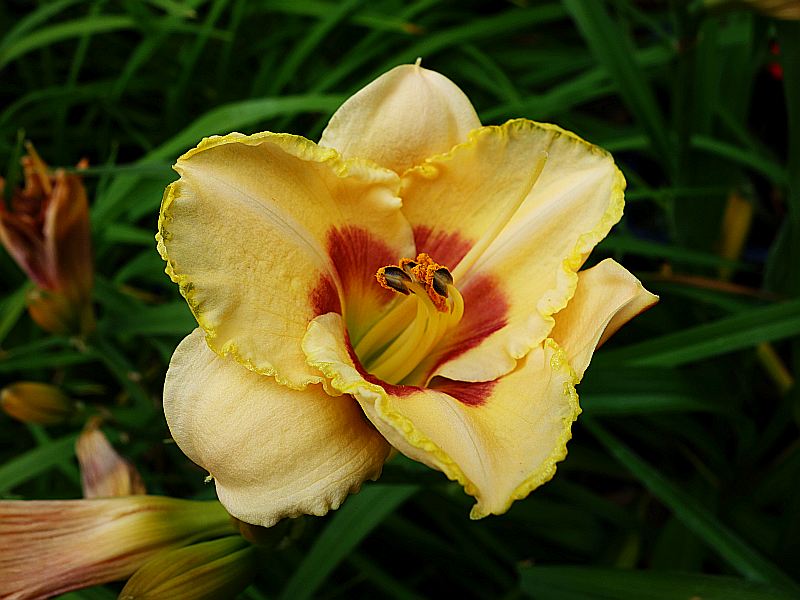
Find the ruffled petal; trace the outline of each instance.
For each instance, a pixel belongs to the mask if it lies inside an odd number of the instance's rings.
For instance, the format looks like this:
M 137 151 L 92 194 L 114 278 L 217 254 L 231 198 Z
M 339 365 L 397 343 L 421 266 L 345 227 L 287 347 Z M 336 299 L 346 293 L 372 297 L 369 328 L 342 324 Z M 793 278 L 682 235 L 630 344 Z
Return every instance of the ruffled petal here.
M 572 367 L 580 380 L 588 366 L 594 351 L 628 321 L 658 302 L 659 298 L 645 289 L 637 278 L 613 260 L 606 259 L 590 269 L 580 272 L 576 291 L 566 308 L 556 314 L 552 337 L 564 350 Z
M 430 376 L 439 375 L 462 381 L 489 381 L 515 368 L 515 362 L 547 337 L 553 325 L 552 315 L 565 307 L 575 288 L 578 270 L 590 252 L 623 214 L 625 180 L 607 152 L 556 126 L 519 119 L 497 127 L 484 127 L 471 133 L 468 141 L 446 154 L 428 159 L 424 164 L 405 173 L 402 186 L 403 210 L 414 230 L 418 252 L 424 252 L 451 268 L 465 300 L 464 319 L 426 364 Z M 496 237 L 489 233 L 505 222 Z M 486 249 L 468 254 L 474 246 Z M 544 165 L 537 180 L 533 174 Z
M 349 494 L 358 491 L 363 481 L 377 478 L 389 451 L 387 442 L 365 419 L 356 402 L 349 396 L 330 397 L 320 386 L 310 386 L 302 391 L 289 390 L 268 377 L 250 371 L 228 358 L 220 358 L 207 347 L 202 331 L 197 329 L 176 348 L 167 374 L 164 392 L 164 411 L 173 437 L 189 458 L 209 471 L 215 480 L 219 499 L 231 514 L 245 522 L 268 527 L 283 518 L 305 514 L 322 515 L 339 506 Z
M 220 355 L 230 355 L 258 374 L 274 375 L 279 382 L 298 389 L 321 379 L 305 362 L 299 344 L 308 322 L 315 316 L 331 311 L 344 312 L 348 320 L 356 323 L 367 322 L 392 295 L 375 285 L 366 285 L 377 269 L 414 249 L 411 234 L 396 195 L 398 182 L 396 174 L 363 161 L 343 161 L 334 150 L 324 149 L 300 137 L 283 134 L 262 133 L 251 136 L 236 134 L 205 139 L 199 146 L 181 157 L 175 167 L 182 178 L 169 186 L 163 200 L 159 222 L 158 247 L 167 264 L 167 273 L 179 284 L 212 349 Z
M 350 98 L 336 111 L 322 135 L 319 145 L 338 149 L 345 157 L 367 158 L 398 173 L 420 163 L 427 157 L 447 151 L 455 145 L 466 140 L 470 131 L 482 125 L 468 98 L 453 82 L 439 73 L 414 65 L 401 65 L 382 75 Z
M 372 423 L 402 453 L 444 473 L 464 486 L 465 491 L 478 499 L 470 514 L 473 519 L 505 512 L 515 500 L 523 498 L 554 475 L 556 463 L 566 457 L 566 444 L 571 436 L 571 425 L 580 412 L 574 384 L 577 380 L 562 350 L 550 339 L 530 351 L 513 372 L 496 381 L 467 383 L 436 378 L 430 388 L 388 385 L 364 373 L 348 347 L 340 317 L 332 313 L 318 317 L 310 324 L 303 346 L 310 362 L 329 377 L 334 388 L 354 396 Z

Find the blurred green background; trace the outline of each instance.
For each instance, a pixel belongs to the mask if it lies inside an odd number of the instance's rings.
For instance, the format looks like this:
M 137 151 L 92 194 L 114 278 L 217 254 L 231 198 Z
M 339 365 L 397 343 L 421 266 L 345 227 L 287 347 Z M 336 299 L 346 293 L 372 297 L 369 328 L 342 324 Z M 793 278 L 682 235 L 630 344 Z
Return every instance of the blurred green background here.
M 613 152 L 629 183 L 625 218 L 591 256 L 589 265 L 612 255 L 662 298 L 658 306 L 635 320 L 598 353 L 579 390 L 583 412 L 556 478 L 500 517 L 469 522 L 470 498 L 441 475 L 401 459 L 386 465 L 384 477 L 325 518 L 305 518 L 290 546 L 261 553 L 257 578 L 241 598 L 418 598 L 456 595 L 467 598 L 797 598 L 800 573 L 800 399 L 795 381 L 800 361 L 800 24 L 755 10 L 774 3 L 601 0 L 552 2 L 344 0 L 191 0 L 5 1 L 0 4 L 0 163 L 7 181 L 18 180 L 22 141 L 30 139 L 48 164 L 69 168 L 86 156 L 95 253 L 97 332 L 84 343 L 43 333 L 25 313 L 26 278 L 5 252 L 0 254 L 0 385 L 23 379 L 54 383 L 105 417 L 104 428 L 120 452 L 137 464 L 150 492 L 185 498 L 213 498 L 202 472 L 171 443 L 159 404 L 169 355 L 195 322 L 164 270 L 153 240 L 162 188 L 175 177 L 169 164 L 204 136 L 229 132 L 286 131 L 317 139 L 329 116 L 345 98 L 390 67 L 417 59 L 455 81 L 469 95 L 485 125 L 519 116 L 556 123 Z M 81 491 L 72 446 L 82 422 L 45 428 L 0 417 L 0 494 L 7 499 L 79 498 Z M 113 599 L 120 588 L 113 585 L 68 594 L 69 598 Z

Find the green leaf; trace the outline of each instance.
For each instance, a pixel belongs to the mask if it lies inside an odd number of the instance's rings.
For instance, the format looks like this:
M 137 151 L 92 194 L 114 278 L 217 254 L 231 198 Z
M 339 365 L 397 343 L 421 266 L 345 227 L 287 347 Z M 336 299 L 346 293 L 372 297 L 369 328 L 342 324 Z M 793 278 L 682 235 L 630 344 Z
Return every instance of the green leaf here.
M 8 461 L 0 467 L 0 494 L 4 494 L 16 487 L 63 463 L 65 455 L 72 455 L 74 451 L 74 445 L 78 435 L 74 433 L 41 445 Z
M 109 333 L 118 336 L 132 335 L 137 336 L 172 335 L 186 335 L 195 328 L 197 324 L 186 303 L 183 300 L 156 306 L 142 306 L 136 311 L 113 317 L 103 324 L 103 329 Z
M 793 300 L 755 309 L 710 323 L 701 325 L 615 350 L 599 352 L 596 363 L 608 365 L 665 366 L 677 366 L 755 346 L 759 343 L 789 338 L 800 334 L 800 300 Z
M 26 297 L 31 285 L 26 283 L 5 298 L 0 309 L 0 344 L 4 340 L 6 336 L 14 326 L 24 311 L 26 306 Z
M 39 29 L 25 36 L 11 41 L 0 48 L 0 69 L 13 60 L 33 50 L 51 45 L 56 42 L 95 33 L 106 33 L 126 29 L 133 29 L 137 27 L 135 20 L 129 16 L 99 15 L 81 18 Z
M 317 592 L 328 577 L 343 560 L 386 518 L 419 489 L 415 486 L 406 485 L 386 486 L 378 484 L 366 484 L 358 494 L 349 498 L 343 506 L 334 513 L 328 524 L 289 579 L 280 596 L 281 600 L 306 600 L 317 596 Z
M 665 159 L 671 155 L 671 144 L 668 137 L 666 123 L 646 78 L 634 59 L 635 48 L 628 34 L 614 21 L 602 1 L 587 2 L 580 0 L 563 0 L 564 5 L 576 24 L 584 39 L 599 63 L 607 70 L 624 102 L 647 133 L 651 140 L 656 151 Z
M 590 417 L 582 422 L 610 453 L 623 465 L 652 493 L 666 506 L 675 513 L 676 517 L 731 566 L 748 579 L 788 587 L 800 593 L 796 583 L 771 562 L 766 559 L 720 521 L 694 498 L 677 487 L 618 440 Z
M 788 184 L 789 178 L 786 168 L 778 163 L 771 157 L 758 155 L 751 149 L 743 148 L 703 135 L 696 135 L 691 138 L 692 147 L 726 159 L 752 169 L 767 177 L 774 182 L 784 186 Z
M 520 567 L 521 590 L 538 600 L 705 600 L 790 600 L 796 596 L 789 591 L 736 578 L 685 573 L 563 566 Z

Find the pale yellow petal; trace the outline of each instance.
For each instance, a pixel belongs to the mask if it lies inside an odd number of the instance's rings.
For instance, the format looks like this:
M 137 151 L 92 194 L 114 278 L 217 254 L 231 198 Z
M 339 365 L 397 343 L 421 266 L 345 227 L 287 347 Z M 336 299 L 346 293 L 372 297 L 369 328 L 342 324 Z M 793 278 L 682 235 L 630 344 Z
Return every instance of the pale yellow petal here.
M 366 158 L 399 173 L 421 162 L 429 156 L 447 151 L 455 145 L 466 140 L 469 132 L 481 125 L 477 115 L 468 98 L 452 81 L 440 74 L 417 65 L 401 65 L 382 75 L 346 101 L 336 112 L 322 135 L 320 145 L 338 149 L 344 156 Z
M 562 309 L 573 294 L 577 280 L 576 273 L 593 247 L 622 216 L 625 180 L 608 153 L 555 126 L 517 119 L 498 127 L 485 127 L 471 133 L 469 141 L 407 172 L 402 179 L 403 210 L 414 229 L 417 251 L 429 253 L 436 261 L 451 267 L 465 302 L 464 320 L 425 365 L 432 373 L 458 380 L 483 381 L 495 378 L 515 368 L 516 361 L 547 338 L 553 324 L 552 314 Z M 470 313 L 491 311 L 491 319 Z
M 556 323 L 551 335 L 564 350 L 572 367 L 580 380 L 588 366 L 594 351 L 623 325 L 658 301 L 658 297 L 647 291 L 635 277 L 623 267 L 611 259 L 606 259 L 594 267 L 580 273 L 576 291 L 566 308 L 555 315 Z
M 349 395 L 331 397 L 317 384 L 298 392 L 279 385 L 272 378 L 249 371 L 230 358 L 221 358 L 208 349 L 201 330 L 197 329 L 180 343 L 174 354 L 167 374 L 164 392 L 164 411 L 173 437 L 187 456 L 210 472 L 214 478 L 219 499 L 230 513 L 245 522 L 268 527 L 283 518 L 305 514 L 322 515 L 339 506 L 349 494 L 357 491 L 364 480 L 377 478 L 389 451 L 388 444 L 365 419 L 357 403 Z
M 523 498 L 554 475 L 556 463 L 566 457 L 566 444 L 571 436 L 571 425 L 580 411 L 574 385 L 576 378 L 558 345 L 551 340 L 529 352 L 514 371 L 497 381 L 472 383 L 456 382 L 439 378 L 433 381 L 433 388 L 388 385 L 364 373 L 348 351 L 339 315 L 329 314 L 318 317 L 311 323 L 303 345 L 311 363 L 326 373 L 335 389 L 355 396 L 367 416 L 392 445 L 408 456 L 443 472 L 451 479 L 458 481 L 477 501 L 471 512 L 472 519 L 505 512 L 515 500 Z
M 400 201 L 395 194 L 398 183 L 395 173 L 361 161 L 343 161 L 334 150 L 320 148 L 304 138 L 283 134 L 260 133 L 249 137 L 238 134 L 205 139 L 198 147 L 180 158 L 175 167 L 182 177 L 168 188 L 162 203 L 159 225 L 159 249 L 167 263 L 167 273 L 179 284 L 214 352 L 231 356 L 260 374 L 274 374 L 279 381 L 296 389 L 321 380 L 306 364 L 299 345 L 309 320 L 321 313 L 344 310 L 349 322 L 364 322 L 393 296 L 375 285 L 364 286 L 379 267 L 413 249 L 410 230 L 400 210 Z

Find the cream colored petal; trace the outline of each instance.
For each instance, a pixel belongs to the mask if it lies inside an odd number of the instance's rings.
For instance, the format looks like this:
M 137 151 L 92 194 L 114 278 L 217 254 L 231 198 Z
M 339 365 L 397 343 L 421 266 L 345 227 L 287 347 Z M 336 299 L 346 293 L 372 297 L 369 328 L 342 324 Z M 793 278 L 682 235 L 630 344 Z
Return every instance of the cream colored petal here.
M 354 395 L 371 421 L 393 446 L 408 456 L 443 472 L 451 479 L 458 481 L 477 501 L 470 514 L 474 519 L 505 512 L 515 500 L 523 498 L 554 475 L 556 463 L 566 457 L 566 444 L 571 436 L 571 425 L 580 412 L 574 385 L 576 378 L 558 345 L 551 340 L 529 352 L 514 371 L 497 381 L 468 383 L 437 379 L 433 388 L 388 385 L 362 373 L 351 357 L 344 342 L 341 318 L 336 314 L 321 315 L 311 323 L 303 344 L 310 363 L 325 372 L 337 390 Z
M 392 296 L 376 285 L 364 286 L 379 267 L 414 248 L 410 231 L 395 194 L 398 183 L 396 174 L 363 161 L 342 161 L 334 150 L 321 148 L 306 139 L 284 134 L 261 133 L 249 137 L 238 134 L 205 139 L 198 147 L 182 156 L 174 167 L 182 177 L 168 188 L 162 203 L 159 225 L 159 250 L 167 262 L 167 273 L 178 283 L 215 353 L 230 355 L 255 372 L 276 376 L 277 381 L 298 389 L 321 378 L 306 366 L 299 344 L 309 320 L 321 313 L 344 310 L 349 321 L 363 322 Z
M 302 391 L 289 390 L 268 377 L 247 370 L 231 359 L 219 357 L 208 349 L 201 330 L 197 329 L 176 348 L 165 380 L 164 411 L 173 437 L 189 458 L 209 471 L 214 478 L 219 499 L 230 513 L 245 522 L 268 527 L 285 517 L 294 517 L 303 514 L 323 515 L 341 504 L 349 493 L 357 492 L 364 480 L 377 478 L 389 451 L 388 444 L 365 419 L 356 402 L 349 396 L 330 397 L 319 385 L 310 386 Z
M 498 127 L 485 127 L 473 132 L 468 142 L 407 172 L 402 179 L 403 210 L 414 229 L 417 251 L 429 253 L 435 260 L 451 268 L 465 300 L 465 319 L 426 365 L 433 373 L 457 380 L 486 381 L 513 370 L 517 361 L 547 337 L 553 325 L 552 315 L 562 309 L 573 294 L 577 280 L 576 273 L 592 248 L 622 216 L 625 180 L 608 153 L 555 126 L 517 119 Z M 491 323 L 481 316 L 477 325 L 471 312 L 492 310 Z M 491 306 L 487 306 L 486 289 L 491 291 Z M 532 175 L 544 164 L 538 180 Z M 476 246 L 484 249 L 468 254 Z
M 455 145 L 466 140 L 470 131 L 482 125 L 468 98 L 452 81 L 440 74 L 417 65 L 401 65 L 382 75 L 346 101 L 335 113 L 322 135 L 320 145 L 337 149 L 346 157 L 367 158 L 398 173 L 420 163 L 429 156 L 447 151 Z
M 556 323 L 551 335 L 564 350 L 572 367 L 580 380 L 588 366 L 595 350 L 628 321 L 658 302 L 658 296 L 648 292 L 636 278 L 622 266 L 609 258 L 594 267 L 580 273 L 576 291 L 566 308 L 555 315 Z

